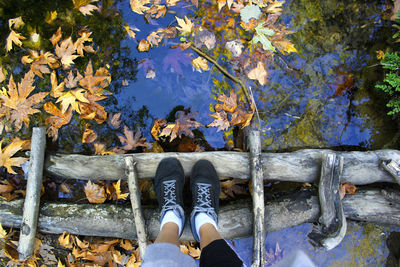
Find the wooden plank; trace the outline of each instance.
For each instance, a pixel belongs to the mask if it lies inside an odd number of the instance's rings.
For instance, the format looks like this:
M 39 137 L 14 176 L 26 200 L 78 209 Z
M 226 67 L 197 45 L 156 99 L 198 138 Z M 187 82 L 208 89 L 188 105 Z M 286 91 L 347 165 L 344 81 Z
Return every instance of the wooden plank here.
M 256 130 L 250 130 L 248 139 L 249 141 L 250 158 L 249 162 L 251 178 L 252 193 L 253 207 L 253 245 L 252 266 L 264 267 L 265 263 L 265 234 L 264 220 L 265 214 L 263 173 L 263 169 L 261 165 L 261 145 L 260 132 Z
M 44 233 L 62 234 L 64 230 L 77 235 L 96 236 L 104 236 L 118 238 L 137 239 L 136 230 L 131 218 L 132 211 L 130 205 L 96 204 L 43 203 L 40 209 L 38 230 Z M 400 227 L 400 202 L 395 200 L 400 198 L 400 193 L 382 190 L 360 190 L 354 194 L 345 196 L 342 202 L 345 215 L 348 219 L 395 226 Z M 317 222 L 320 213 L 318 197 L 313 191 L 303 190 L 293 194 L 273 201 L 265 206 L 265 213 L 269 215 L 265 219 L 265 226 L 266 232 L 271 232 L 302 224 L 306 222 Z M 251 236 L 253 224 L 252 206 L 250 202 L 237 202 L 233 205 L 220 207 L 218 228 L 224 239 L 230 239 Z M 4 226 L 17 228 L 21 226 L 23 199 L 8 202 L 0 198 L 0 223 Z M 159 212 L 157 208 L 152 209 L 144 208 L 143 211 L 150 240 L 155 240 L 159 231 L 160 224 L 159 219 Z M 181 240 L 194 240 L 189 225 L 186 225 Z
M 44 159 L 46 142 L 45 129 L 44 127 L 34 127 L 33 129 L 31 141 L 31 151 L 29 163 L 29 168 L 25 200 L 23 210 L 22 224 L 18 246 L 19 256 L 20 260 L 28 258 L 33 255 L 35 237 L 37 229 L 40 200 L 42 183 Z
M 158 164 L 165 157 L 175 157 L 182 163 L 185 173 L 189 176 L 192 167 L 198 159 L 207 159 L 213 162 L 219 177 L 231 177 L 243 179 L 248 179 L 250 171 L 248 154 L 243 152 L 216 152 L 182 153 L 168 152 L 170 153 L 149 153 L 131 154 L 138 165 L 137 171 L 140 178 L 153 178 Z M 114 180 L 127 178 L 124 169 L 123 159 L 126 155 L 91 156 L 79 155 L 52 155 L 47 158 L 45 167 L 49 175 L 66 179 L 93 179 Z M 325 154 L 334 152 L 329 150 L 308 149 L 289 153 L 262 153 L 261 162 L 263 169 L 264 179 L 273 180 L 313 183 L 319 181 L 320 165 Z M 339 156 L 343 156 L 345 163 L 342 175 L 342 182 L 351 182 L 356 185 L 368 184 L 378 182 L 393 182 L 391 175 L 379 167 L 380 160 L 391 159 L 400 161 L 400 150 L 378 150 L 365 152 L 335 152 Z
M 136 164 L 131 156 L 127 156 L 125 159 L 126 167 L 128 174 L 128 184 L 130 193 L 130 197 L 133 214 L 136 230 L 138 243 L 139 245 L 140 255 L 145 255 L 147 244 L 147 236 L 145 226 L 145 221 L 142 212 L 140 196 L 139 184 L 138 179 L 136 168 L 135 166 Z

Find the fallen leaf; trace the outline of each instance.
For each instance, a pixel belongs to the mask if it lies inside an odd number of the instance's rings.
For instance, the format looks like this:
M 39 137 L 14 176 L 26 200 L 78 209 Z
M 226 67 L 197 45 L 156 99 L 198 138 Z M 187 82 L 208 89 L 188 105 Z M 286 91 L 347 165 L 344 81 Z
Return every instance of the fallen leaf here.
M 84 189 L 86 197 L 90 203 L 94 203 L 99 204 L 104 203 L 105 199 L 106 201 L 106 196 L 104 188 L 94 183 L 93 183 L 89 180 L 87 184 L 85 185 Z
M 252 119 L 254 112 L 248 112 L 245 110 L 241 108 L 239 108 L 232 114 L 230 123 L 233 125 L 237 125 L 242 127 L 243 128 L 249 125 Z
M 123 27 L 131 38 L 136 39 L 136 35 L 135 31 L 141 31 L 135 27 L 133 28 L 127 25 L 123 26 Z
M 108 86 L 110 84 L 111 80 L 111 76 L 108 70 L 104 68 L 102 68 L 98 69 L 94 74 L 91 59 L 88 64 L 84 73 L 84 77 L 83 78 L 79 80 L 79 85 L 83 88 L 88 90 L 91 94 L 99 96 L 103 94 L 104 88 Z
M 56 45 L 55 50 L 56 55 L 60 58 L 62 64 L 64 69 L 67 69 L 71 67 L 71 64 L 74 64 L 73 60 L 80 56 L 74 54 L 76 50 L 72 41 L 71 37 L 69 37 L 61 42 L 61 43 Z
M 234 199 L 235 195 L 243 195 L 247 194 L 247 192 L 243 186 L 247 183 L 247 181 L 242 179 L 235 179 L 237 178 L 221 182 L 221 187 L 224 193 L 225 193 Z
M 5 193 L 9 193 L 13 191 L 14 190 L 14 186 L 7 180 L 0 180 L 0 194 Z
M 149 7 L 145 6 L 145 5 L 150 3 L 150 0 L 130 0 L 130 6 L 133 12 L 134 12 L 138 14 L 142 14 L 141 15 L 148 10 L 149 10 Z
M 189 255 L 193 257 L 195 259 L 200 259 L 201 252 L 200 248 L 196 247 L 197 248 L 190 246 L 189 247 Z
M 94 39 L 90 38 L 91 32 L 89 32 L 85 30 L 86 31 L 81 31 L 79 32 L 80 36 L 74 43 L 74 48 L 76 49 L 76 53 L 80 55 L 80 56 L 84 56 L 84 55 L 83 51 L 86 50 L 85 42 L 92 42 L 93 40 Z M 92 50 L 94 51 L 93 48 Z M 91 61 L 90 62 L 91 64 Z
M 113 151 L 106 151 L 105 146 L 104 144 L 96 143 L 94 145 L 95 151 L 95 155 L 112 155 L 117 153 Z
M 162 40 L 162 36 L 156 31 L 151 32 L 149 35 L 148 35 L 146 39 L 150 44 L 151 46 L 155 45 L 155 47 L 156 45 L 157 47 Z
M 160 139 L 158 138 L 161 127 L 165 125 L 166 124 L 166 120 L 164 119 L 155 119 L 155 121 L 151 130 L 151 133 L 154 138 L 158 141 Z
M 17 29 L 22 26 L 24 25 L 24 23 L 21 16 L 19 16 L 19 17 L 11 19 L 8 20 L 9 28 L 12 29 L 12 28 Z
M 109 114 L 108 116 L 107 123 L 115 129 L 118 129 L 120 127 L 121 121 L 121 113 L 119 112 L 114 114 Z
M 59 129 L 63 126 L 69 123 L 72 117 L 72 107 L 68 108 L 66 112 L 62 113 L 52 102 L 46 102 L 43 107 L 45 111 L 53 115 L 53 116 L 48 117 L 45 121 L 46 124 L 51 126 L 47 129 L 47 134 L 51 137 L 53 137 L 53 141 L 55 141 L 58 137 L 58 129 Z
M 128 251 L 133 250 L 133 248 L 132 244 L 129 240 L 125 239 L 121 239 L 119 246 L 124 249 Z
M 53 46 L 54 46 L 61 40 L 62 36 L 62 31 L 60 26 L 57 31 L 52 36 L 49 40 L 50 40 Z
M 184 19 L 179 18 L 175 16 L 176 19 L 179 26 L 179 27 L 176 28 L 181 32 L 182 36 L 183 35 L 191 33 L 194 26 L 194 25 L 185 15 Z
M 2 226 L 0 222 L 0 238 L 5 239 L 7 239 L 8 238 L 8 234 L 7 233 Z
M 142 134 L 139 127 L 134 135 L 133 131 L 129 130 L 127 126 L 124 126 L 124 133 L 125 137 L 123 136 L 118 136 L 120 141 L 123 146 L 122 149 L 128 151 L 140 146 L 145 147 L 149 146 L 148 145 L 145 141 L 146 141 L 146 138 L 140 138 Z
M 66 79 L 64 79 L 65 84 L 65 88 L 66 87 L 70 89 L 77 87 L 79 81 L 83 78 L 81 74 L 80 74 L 78 70 L 77 73 L 76 78 L 74 75 L 72 70 L 70 70 Z
M 82 138 L 82 143 L 90 143 L 95 141 L 97 137 L 97 135 L 91 128 L 90 130 L 90 125 L 88 122 L 85 126 L 85 129 Z
M 192 60 L 192 64 L 194 68 L 201 72 L 202 70 L 207 71 L 209 70 L 209 66 L 208 65 L 207 60 L 200 56 L 196 57 L 198 58 Z
M 18 33 L 13 30 L 11 30 L 11 31 L 8 37 L 7 36 L 6 45 L 6 52 L 9 52 L 12 48 L 13 43 L 18 46 L 20 46 L 22 45 L 22 41 L 20 40 L 24 40 L 27 38 Z
M 73 242 L 72 237 L 69 233 L 68 234 L 65 230 L 62 235 L 61 234 L 59 238 L 58 239 L 58 240 L 60 244 L 61 245 L 67 248 L 73 248 Z
M 143 52 L 149 51 L 150 46 L 150 42 L 144 39 L 142 39 L 139 43 L 138 48 L 137 46 L 138 51 Z
M 237 107 L 237 96 L 234 91 L 233 88 L 230 92 L 230 96 L 228 97 L 224 94 L 218 96 L 217 100 L 223 102 L 223 104 L 216 104 L 215 106 L 215 110 L 217 111 L 224 110 L 228 112 L 234 112 Z
M 273 41 L 274 46 L 279 49 L 282 53 L 283 54 L 289 54 L 293 52 L 296 53 L 298 52 L 296 48 L 295 49 L 294 44 L 289 41 L 290 40 L 285 40 Z
M 182 134 L 185 134 L 190 137 L 194 137 L 194 135 L 190 128 L 197 128 L 204 125 L 200 124 L 202 123 L 196 121 L 194 117 L 198 115 L 195 113 L 184 111 L 179 111 L 175 114 L 177 114 L 177 118 L 175 122 L 175 124 L 169 124 L 164 128 L 159 136 L 159 137 L 164 136 L 170 136 L 170 142 L 174 140 L 177 136 L 181 137 Z
M 342 200 L 346 194 L 354 194 L 356 192 L 357 188 L 355 185 L 350 182 L 345 182 L 347 183 L 342 184 L 339 186 L 340 198 Z
M 90 4 L 83 6 L 79 8 L 79 10 L 84 16 L 88 15 L 92 15 L 92 12 L 96 10 L 99 10 L 99 6 L 94 5 Z
M 91 94 L 87 91 L 84 96 L 88 101 L 88 103 L 80 102 L 79 101 L 79 105 L 81 112 L 80 118 L 87 119 L 93 119 L 99 124 L 103 123 L 107 118 L 107 112 L 106 112 L 104 107 L 98 103 L 96 102 L 107 98 L 104 96 L 100 96 Z
M 57 17 L 57 11 L 47 11 L 45 17 L 45 22 L 49 24 L 51 24 Z
M 266 83 L 266 79 L 268 74 L 265 70 L 264 64 L 260 61 L 257 63 L 257 67 L 251 70 L 248 74 L 248 78 L 259 81 L 259 82 L 261 85 L 265 85 Z
M 71 106 L 73 110 L 74 110 L 79 113 L 81 113 L 80 109 L 79 108 L 79 102 L 88 103 L 89 103 L 89 100 L 84 96 L 85 90 L 83 89 L 74 89 L 76 90 L 71 90 L 66 92 L 61 96 L 57 99 L 56 103 L 61 102 L 61 113 L 65 113 L 69 106 Z
M 207 125 L 209 127 L 218 127 L 217 133 L 219 131 L 223 131 L 227 130 L 230 126 L 230 124 L 227 115 L 225 111 L 220 111 L 222 112 L 218 112 L 208 115 L 214 118 L 214 121 Z
M 376 50 L 377 55 L 378 56 L 376 56 L 378 60 L 383 60 L 385 58 L 385 54 L 382 50 L 378 50 L 377 52 Z
M 115 183 L 113 183 L 113 187 L 115 188 L 117 196 L 117 199 L 121 199 L 126 200 L 126 199 L 129 194 L 130 193 L 127 193 L 121 194 L 121 191 L 120 186 L 121 180 L 119 180 Z
M 57 72 L 53 71 L 50 76 L 51 86 L 52 88 L 50 94 L 51 96 L 57 98 L 64 94 L 63 93 L 65 83 L 64 81 L 59 84 L 57 78 L 56 73 Z

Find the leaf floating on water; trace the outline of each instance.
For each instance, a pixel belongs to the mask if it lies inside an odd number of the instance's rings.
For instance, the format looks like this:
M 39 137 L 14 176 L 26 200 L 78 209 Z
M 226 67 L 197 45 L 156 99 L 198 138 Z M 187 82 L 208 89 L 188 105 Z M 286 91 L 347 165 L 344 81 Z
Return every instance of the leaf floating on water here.
M 159 136 L 159 137 L 163 136 L 167 137 L 168 135 L 170 138 L 170 142 L 172 141 L 179 136 L 180 138 L 182 134 L 184 134 L 190 137 L 194 137 L 194 135 L 190 128 L 197 128 L 203 126 L 201 123 L 196 121 L 194 117 L 197 116 L 197 113 L 193 113 L 190 111 L 178 111 L 177 114 L 177 118 L 175 122 L 175 124 L 169 124 L 164 128 Z
M 217 133 L 219 131 L 223 131 L 227 130 L 230 126 L 230 123 L 228 119 L 227 115 L 225 111 L 220 111 L 222 112 L 218 112 L 208 115 L 214 118 L 214 121 L 207 125 L 209 127 L 218 127 Z
M 76 50 L 72 41 L 71 37 L 69 37 L 61 42 L 61 43 L 56 45 L 55 50 L 56 55 L 60 58 L 62 64 L 64 69 L 66 69 L 70 68 L 72 64 L 74 64 L 73 60 L 80 56 L 75 54 L 74 54 Z
M 208 71 L 209 70 L 209 66 L 208 65 L 207 60 L 200 56 L 196 57 L 198 58 L 192 60 L 192 64 L 194 68 L 200 72 L 204 71 Z
M 145 141 L 146 141 L 146 138 L 140 138 L 142 134 L 139 127 L 134 135 L 133 131 L 129 130 L 127 126 L 124 126 L 124 133 L 125 137 L 123 136 L 118 136 L 121 143 L 123 145 L 125 145 L 121 148 L 127 151 L 128 151 L 140 146 L 145 147 L 149 146 L 148 145 Z
M 85 129 L 82 138 L 82 143 L 90 143 L 94 142 L 97 138 L 97 134 L 91 129 L 90 130 L 90 125 L 88 122 L 85 126 Z
M 150 46 L 150 42 L 146 41 L 148 40 L 142 39 L 139 44 L 137 48 L 139 50 L 137 51 L 144 52 L 149 51 Z
M 115 129 L 118 129 L 120 127 L 121 121 L 121 113 L 119 112 L 120 113 L 116 113 L 114 114 L 110 113 L 107 120 L 107 123 Z
M 117 199 L 127 200 L 126 199 L 129 194 L 130 193 L 126 193 L 122 194 L 121 191 L 120 186 L 121 180 L 119 180 L 115 183 L 113 183 L 113 187 L 115 188 L 117 196 Z
M 247 76 L 251 79 L 256 80 L 262 85 L 265 85 L 266 83 L 266 79 L 268 75 L 268 74 L 265 69 L 264 65 L 260 60 L 257 64 L 257 67 L 253 69 L 249 72 Z
M 63 126 L 69 123 L 72 117 L 72 109 L 73 108 L 69 107 L 66 112 L 62 113 L 60 109 L 57 107 L 51 102 L 46 102 L 43 107 L 45 111 L 49 113 L 54 116 L 52 116 L 48 117 L 45 121 L 46 125 L 50 125 L 47 130 L 47 134 L 51 137 L 53 137 L 53 141 L 55 141 L 58 137 L 58 129 L 59 129 Z
M 74 89 L 76 90 L 71 90 L 65 93 L 61 96 L 60 96 L 56 102 L 56 103 L 61 102 L 61 112 L 64 114 L 70 105 L 74 111 L 81 113 L 78 103 L 81 102 L 85 103 L 89 103 L 89 100 L 84 96 L 85 90 L 83 89 Z
M 55 32 L 50 39 L 49 39 L 53 45 L 54 46 L 61 40 L 62 36 L 62 31 L 60 26 L 57 31 L 56 30 L 56 34 Z
M 142 14 L 141 15 L 148 10 L 149 10 L 149 7 L 145 6 L 145 5 L 150 3 L 150 0 L 130 0 L 130 6 L 133 12 L 134 12 L 138 14 Z
M 7 36 L 6 45 L 6 51 L 8 52 L 13 48 L 13 44 L 14 44 L 21 47 L 22 43 L 21 39 L 22 40 L 24 40 L 27 38 L 18 33 L 13 30 L 11 30 L 11 31 L 8 37 Z
M 106 196 L 105 192 L 104 187 L 100 186 L 97 184 L 90 182 L 92 181 L 87 181 L 89 182 L 85 185 L 84 189 L 86 197 L 90 203 L 94 203 L 99 204 L 104 203 L 105 199 L 106 201 Z
M 237 107 L 237 96 L 233 90 L 230 91 L 230 96 L 228 97 L 224 94 L 218 96 L 217 100 L 223 102 L 223 104 L 216 104 L 215 106 L 215 110 L 217 111 L 224 110 L 228 112 L 234 112 Z
M 176 28 L 181 32 L 182 36 L 183 35 L 191 33 L 194 26 L 194 25 L 191 21 L 191 20 L 187 18 L 187 16 L 184 17 L 184 19 L 179 18 L 175 16 L 176 19 L 178 23 L 179 27 Z

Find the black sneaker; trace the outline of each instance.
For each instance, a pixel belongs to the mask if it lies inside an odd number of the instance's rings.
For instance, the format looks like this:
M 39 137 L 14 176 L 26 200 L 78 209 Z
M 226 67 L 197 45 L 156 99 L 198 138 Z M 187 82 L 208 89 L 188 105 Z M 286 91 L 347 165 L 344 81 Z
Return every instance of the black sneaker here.
M 181 164 L 177 159 L 173 158 L 166 158 L 161 161 L 158 166 L 156 172 L 154 179 L 154 186 L 161 211 L 160 218 L 160 222 L 161 222 L 166 212 L 172 210 L 182 221 L 182 230 L 184 227 L 185 217 L 183 207 L 183 199 L 182 194 L 184 183 L 184 171 Z
M 190 220 L 192 233 L 196 241 L 200 242 L 200 237 L 196 234 L 195 220 L 195 216 L 199 213 L 203 212 L 210 216 L 217 224 L 218 222 L 219 197 L 220 193 L 220 182 L 216 171 L 214 167 L 210 161 L 206 160 L 200 160 L 193 166 L 190 181 L 190 186 L 192 194 L 192 203 L 193 209 L 190 216 Z

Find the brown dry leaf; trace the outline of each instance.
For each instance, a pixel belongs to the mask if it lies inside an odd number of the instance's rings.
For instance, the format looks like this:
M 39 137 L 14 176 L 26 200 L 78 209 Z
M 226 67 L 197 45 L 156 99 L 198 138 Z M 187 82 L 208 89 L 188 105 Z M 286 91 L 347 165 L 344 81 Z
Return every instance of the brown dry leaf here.
M 198 150 L 199 145 L 196 144 L 194 139 L 192 138 L 187 137 L 183 137 L 181 141 L 179 142 L 178 149 L 179 152 L 194 152 L 197 150 Z
M 7 94 L 0 94 L 0 98 L 4 101 L 3 105 L 11 109 L 10 113 L 10 117 L 12 124 L 13 122 L 17 131 L 22 128 L 22 123 L 24 122 L 26 126 L 29 126 L 29 116 L 35 113 L 40 112 L 40 110 L 31 107 L 38 104 L 39 104 L 48 93 L 44 92 L 37 93 L 29 97 L 30 93 L 36 88 L 33 85 L 34 79 L 34 75 L 32 71 L 28 71 L 24 77 L 18 85 L 18 90 L 11 74 L 8 86 Z
M 90 130 L 90 125 L 88 122 L 85 126 L 85 129 L 82 138 L 82 143 L 90 143 L 94 142 L 97 138 L 97 134 L 91 129 Z
M 235 195 L 242 195 L 247 194 L 247 191 L 240 185 L 243 185 L 247 183 L 247 181 L 242 179 L 235 179 L 237 178 L 221 182 L 221 185 L 222 191 L 234 199 Z
M 266 72 L 264 64 L 260 61 L 257 63 L 257 67 L 251 70 L 248 74 L 248 78 L 259 81 L 259 82 L 261 85 L 265 85 L 266 83 L 266 79 L 268 75 L 268 73 Z
M 56 45 L 55 50 L 56 55 L 60 58 L 62 64 L 64 69 L 67 69 L 71 67 L 71 64 L 74 64 L 73 60 L 80 56 L 74 54 L 76 50 L 72 41 L 71 37 L 69 37 L 61 42 L 61 43 Z
M 147 12 L 148 9 L 149 11 L 149 7 L 145 6 L 145 5 L 150 3 L 150 0 L 130 0 L 130 6 L 133 12 L 137 13 L 142 15 L 144 13 L 142 12 Z
M 84 56 L 83 50 L 84 51 L 88 52 L 86 46 L 84 45 L 86 41 L 87 42 L 92 42 L 93 40 L 94 39 L 90 38 L 91 32 L 89 32 L 85 30 L 79 32 L 80 36 L 75 42 L 74 45 L 75 48 L 78 55 L 79 54 L 80 56 Z M 93 48 L 92 49 L 94 52 Z
M 179 26 L 179 27 L 176 28 L 181 32 L 182 36 L 183 35 L 191 33 L 194 26 L 194 25 L 191 21 L 191 20 L 187 18 L 187 16 L 184 17 L 184 19 L 179 18 L 175 16 L 176 19 Z
M 9 193 L 13 191 L 14 190 L 14 186 L 7 180 L 0 180 L 0 194 L 5 193 Z
M 85 185 L 84 189 L 86 196 L 86 197 L 90 203 L 94 203 L 99 204 L 104 203 L 105 199 L 106 201 L 106 196 L 104 188 L 90 181 L 87 181 L 89 182 Z
M 166 13 L 167 9 L 166 5 L 163 5 L 153 4 L 150 8 L 146 13 L 152 18 L 155 19 L 162 17 L 164 17 Z
M 208 65 L 207 60 L 200 56 L 196 57 L 198 58 L 192 60 L 192 64 L 194 68 L 196 68 L 200 73 L 203 69 L 203 71 L 207 71 L 209 70 L 209 66 Z
M 107 112 L 106 112 L 104 107 L 98 103 L 96 102 L 107 98 L 104 96 L 100 96 L 91 94 L 88 92 L 86 92 L 85 95 L 89 102 L 87 103 L 79 102 L 79 105 L 81 112 L 80 118 L 87 119 L 93 119 L 99 124 L 103 123 L 107 118 Z
M 197 113 L 193 113 L 190 111 L 179 111 L 175 114 L 177 114 L 177 118 L 175 122 L 177 123 L 173 124 L 169 124 L 164 128 L 159 136 L 159 137 L 164 136 L 170 136 L 170 142 L 176 138 L 177 136 L 181 137 L 182 134 L 185 134 L 190 137 L 194 137 L 194 135 L 190 128 L 197 128 L 203 126 L 201 123 L 196 121 L 194 117 L 197 116 Z
M 31 141 L 27 140 L 21 140 L 15 141 L 9 144 L 6 148 L 2 148 L 3 139 L 0 142 L 0 166 L 3 166 L 7 168 L 7 172 L 12 174 L 16 174 L 16 172 L 11 168 L 14 166 L 19 168 L 22 164 L 28 160 L 28 158 L 18 157 L 16 157 L 12 158 L 13 155 L 19 151 L 22 150 L 25 145 Z
M 296 53 L 298 52 L 296 48 L 293 46 L 295 45 L 288 40 L 284 39 L 283 40 L 273 41 L 274 46 L 279 49 L 282 53 L 283 54 L 285 55 L 286 53 L 289 54 L 293 52 Z
M 192 246 L 187 247 L 189 248 L 189 255 L 196 259 L 200 259 L 201 252 L 200 248 L 196 247 L 196 248 Z
M 180 251 L 185 254 L 189 255 L 189 251 L 188 246 L 187 246 L 183 244 L 181 244 L 180 247 Z
M 339 186 L 340 198 L 342 200 L 346 194 L 354 194 L 356 192 L 357 188 L 355 185 L 350 182 L 345 182 L 347 183 L 342 184 Z
M 207 125 L 209 127 L 218 127 L 217 133 L 219 131 L 223 131 L 227 130 L 230 126 L 230 124 L 227 115 L 225 111 L 220 111 L 222 112 L 218 112 L 208 115 L 214 118 L 214 121 Z
M 127 126 L 124 126 L 124 133 L 125 137 L 123 136 L 118 136 L 120 141 L 123 146 L 122 149 L 128 151 L 140 146 L 145 147 L 149 146 L 148 145 L 145 141 L 146 141 L 146 138 L 140 138 L 142 134 L 139 127 L 134 135 L 133 131 L 129 130 Z
M 92 15 L 92 12 L 96 10 L 99 10 L 100 9 L 99 6 L 94 5 L 90 4 L 83 6 L 79 8 L 79 10 L 84 16 L 88 15 Z
M 52 89 L 51 90 L 50 94 L 51 96 L 57 98 L 64 94 L 63 93 L 65 83 L 64 81 L 59 84 L 57 78 L 56 73 L 57 72 L 53 71 L 50 76 L 51 84 Z
M 123 26 L 123 27 L 131 38 L 136 39 L 136 35 L 135 31 L 140 31 L 139 29 L 135 27 L 133 28 L 127 25 Z
M 61 40 L 62 36 L 62 30 L 60 26 L 57 31 L 52 36 L 49 40 L 50 40 L 53 46 L 54 46 Z
M 88 64 L 84 73 L 85 76 L 81 79 L 79 81 L 79 85 L 88 90 L 91 94 L 101 96 L 103 92 L 103 89 L 109 85 L 111 81 L 111 76 L 108 70 L 103 68 L 98 69 L 94 74 L 91 59 Z
M 249 112 L 241 108 L 239 108 L 232 114 L 231 118 L 231 122 L 230 120 L 231 125 L 237 125 L 242 127 L 243 128 L 249 125 L 253 117 L 254 113 L 255 112 Z
M 22 41 L 20 40 L 24 40 L 27 38 L 18 33 L 13 30 L 11 30 L 11 31 L 8 37 L 7 36 L 6 45 L 6 52 L 9 52 L 12 48 L 13 42 L 16 45 L 20 46 L 22 45 Z
M 59 243 L 63 246 L 67 248 L 73 248 L 73 240 L 71 235 L 65 231 L 64 231 L 62 235 L 58 238 Z
M 118 129 L 120 127 L 121 121 L 121 113 L 119 112 L 120 113 L 116 113 L 114 114 L 110 113 L 108 116 L 107 123 L 115 129 Z
M 112 155 L 116 154 L 116 152 L 112 150 L 110 151 L 106 151 L 105 146 L 104 144 L 96 143 L 94 145 L 95 151 L 95 155 Z
M 121 180 L 119 180 L 115 183 L 113 183 L 113 187 L 115 188 L 117 196 L 117 199 L 121 199 L 126 200 L 126 199 L 129 194 L 130 193 L 127 193 L 121 194 L 120 184 Z
M 7 239 L 9 235 L 8 233 L 7 235 L 7 233 L 2 226 L 0 222 L 0 238 L 5 239 Z
M 146 39 L 150 44 L 151 46 L 155 45 L 155 47 L 156 45 L 157 47 L 162 40 L 162 36 L 156 31 L 154 31 L 148 35 Z
M 77 74 L 75 78 L 72 70 L 70 71 L 69 72 L 67 78 L 64 79 L 65 84 L 65 88 L 66 87 L 70 89 L 77 87 L 79 81 L 83 78 L 81 74 L 77 70 Z
M 45 121 L 46 124 L 51 126 L 47 129 L 47 134 L 51 137 L 53 137 L 53 141 L 55 141 L 58 137 L 58 129 L 59 129 L 63 126 L 69 123 L 72 117 L 72 107 L 68 108 L 66 112 L 62 113 L 52 102 L 46 102 L 43 107 L 45 111 L 53 115 L 53 116 L 48 117 Z
M 89 242 L 85 240 L 81 241 L 78 237 L 75 237 L 76 245 L 83 250 L 85 250 L 89 248 Z
M 142 52 L 146 52 L 149 51 L 150 45 L 151 45 L 150 42 L 144 39 L 142 39 L 139 43 L 138 48 L 137 46 L 138 51 Z
M 40 53 L 34 50 L 30 50 L 30 55 L 28 56 L 23 57 L 21 60 L 23 64 L 27 64 L 25 63 L 31 64 L 31 70 L 38 76 L 42 78 L 44 78 L 42 74 L 46 74 L 50 73 L 50 71 L 49 67 L 53 69 L 59 67 L 60 65 L 59 61 L 56 58 L 52 53 L 40 51 Z
M 67 184 L 63 183 L 60 185 L 60 191 L 65 194 L 69 194 L 72 195 L 72 192 L 70 188 Z
M 130 241 L 126 239 L 121 239 L 119 246 L 128 251 L 133 250 L 133 247 L 131 241 Z
M 233 88 L 230 92 L 230 96 L 228 98 L 227 96 L 223 94 L 219 96 L 218 96 L 217 100 L 223 102 L 223 104 L 216 104 L 215 106 L 215 110 L 217 111 L 224 110 L 228 112 L 234 112 L 237 107 L 237 96 L 234 91 Z
M 164 119 L 155 119 L 154 125 L 153 126 L 151 130 L 151 133 L 154 138 L 158 141 L 160 139 L 158 138 L 161 127 L 165 125 L 166 124 L 166 120 Z

